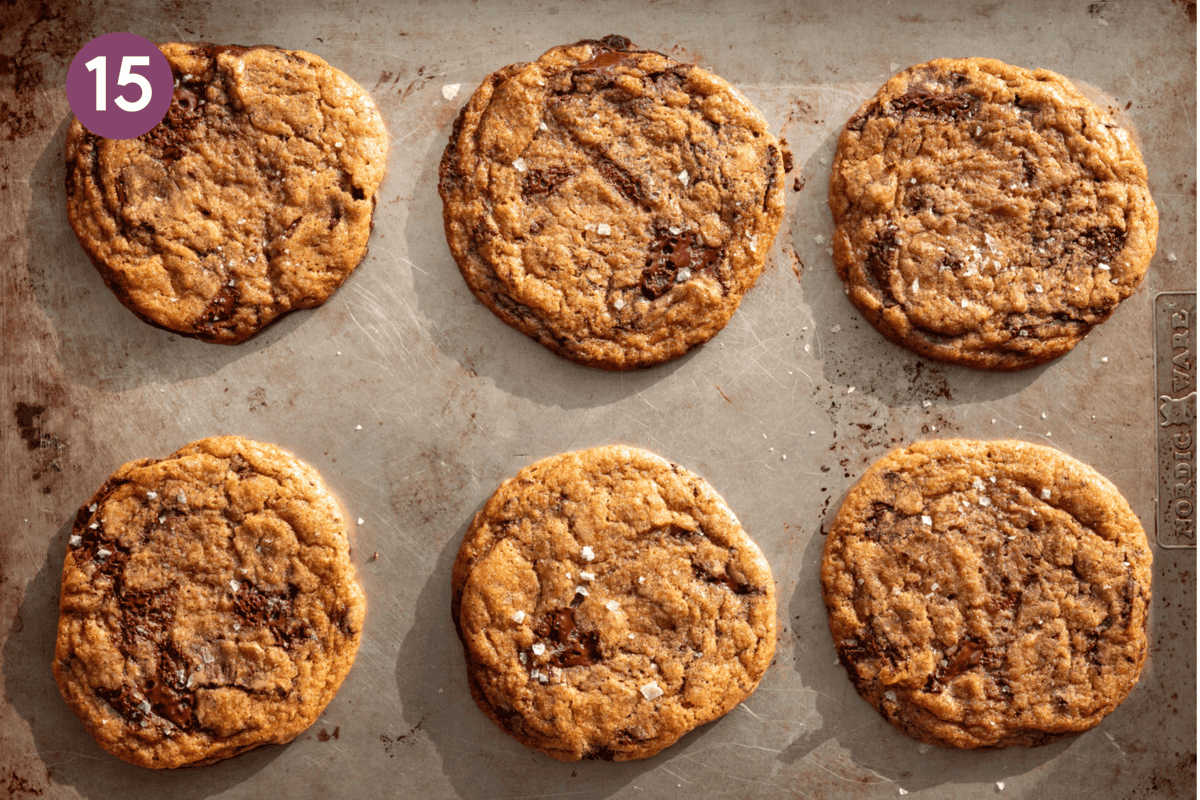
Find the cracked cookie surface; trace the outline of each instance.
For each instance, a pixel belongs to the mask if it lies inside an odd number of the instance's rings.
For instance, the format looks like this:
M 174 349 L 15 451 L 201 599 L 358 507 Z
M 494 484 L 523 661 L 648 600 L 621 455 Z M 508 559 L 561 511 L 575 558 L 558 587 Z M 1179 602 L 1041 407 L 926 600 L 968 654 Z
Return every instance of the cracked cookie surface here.
M 448 245 L 472 293 L 502 320 L 559 354 L 579 363 L 610 369 L 644 368 L 677 357 L 719 333 L 759 275 L 783 216 L 784 154 L 760 113 L 734 87 L 704 70 L 654 52 L 637 50 L 623 36 L 553 48 L 533 63 L 510 65 L 487 77 L 458 116 L 441 163 L 439 183 Z
M 133 461 L 121 467 L 77 514 L 64 565 L 54 673 L 65 700 L 101 746 L 118 757 L 144 767 L 165 768 L 211 763 L 267 743 L 287 743 L 312 723 L 330 701 L 352 666 L 361 636 L 366 602 L 350 562 L 345 522 L 337 505 L 314 470 L 280 449 L 234 436 L 196 441 L 164 459 Z
M 370 96 L 350 78 L 310 53 L 272 48 L 170 43 L 161 45 L 177 82 L 172 103 L 163 121 L 145 135 L 129 140 L 103 140 L 73 120 L 66 142 L 68 218 L 77 238 L 116 297 L 140 318 L 156 326 L 207 341 L 229 344 L 240 343 L 288 311 L 321 305 L 365 257 L 377 192 L 386 166 L 388 143 L 383 121 Z
M 469 527 L 455 563 L 452 580 L 452 613 L 463 642 L 471 693 L 485 714 L 517 740 L 559 760 L 648 758 L 691 730 L 728 712 L 754 690 L 773 656 L 776 632 L 775 588 L 768 563 L 720 497 L 701 478 L 646 451 L 620 445 L 554 456 L 531 465 L 500 486 Z
M 836 229 L 833 245 L 835 264 L 853 303 L 885 337 L 929 358 L 985 369 L 1012 370 L 1035 366 L 1065 354 L 1138 287 L 1156 250 L 1157 216 L 1141 155 L 1132 138 L 1061 76 L 1046 70 L 1031 71 L 988 59 L 937 59 L 894 75 L 849 121 L 840 136 L 832 170 L 829 200 Z
M 1151 551 L 1139 521 L 1115 487 L 1093 469 L 1053 449 L 1014 441 L 925 441 L 891 453 L 870 468 L 848 494 L 828 534 L 821 573 L 823 594 L 838 655 L 859 693 L 896 727 L 919 741 L 951 747 L 982 748 L 1041 745 L 1093 727 L 1124 700 L 1138 680 L 1147 652 L 1146 621 L 1151 595 Z

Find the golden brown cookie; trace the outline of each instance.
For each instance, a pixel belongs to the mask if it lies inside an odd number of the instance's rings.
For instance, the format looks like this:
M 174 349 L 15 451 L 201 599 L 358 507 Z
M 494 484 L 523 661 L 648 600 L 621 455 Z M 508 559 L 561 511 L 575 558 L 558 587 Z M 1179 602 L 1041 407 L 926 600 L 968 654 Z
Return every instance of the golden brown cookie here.
M 459 114 L 441 163 L 439 184 L 448 244 L 471 291 L 499 318 L 559 354 L 582 364 L 617 370 L 647 367 L 682 355 L 720 332 L 759 275 L 782 218 L 784 158 L 762 115 L 731 85 L 702 69 L 633 46 L 621 36 L 554 48 L 532 63 L 510 65 L 488 76 Z
M 551 457 L 528 467 L 501 485 L 476 518 L 465 536 L 452 573 L 452 613 L 463 642 L 471 693 L 485 714 L 517 740 L 559 760 L 648 758 L 694 728 L 722 716 L 753 692 L 775 653 L 775 591 L 769 565 L 720 497 L 703 479 L 646 451 L 622 446 L 609 446 Z
M 67 135 L 67 211 L 72 228 L 109 288 L 126 307 L 151 324 L 207 341 L 229 344 L 240 343 L 287 311 L 320 305 L 340 286 L 366 254 L 377 190 L 384 175 L 389 140 L 381 117 L 369 95 L 347 76 L 312 54 L 263 46 L 248 47 L 174 43 L 161 45 L 177 81 L 173 101 L 163 121 L 145 135 L 127 141 L 96 138 L 75 119 Z
M 1012 370 L 1034 366 L 1065 354 L 1139 286 L 1156 248 L 1157 212 L 1148 190 L 1146 169 L 1134 140 L 1062 77 L 1046 70 L 1031 71 L 988 59 L 939 59 L 896 74 L 850 120 L 839 138 L 828 195 L 835 225 L 834 260 L 852 302 L 885 337 L 929 358 L 985 369 Z
M 338 506 L 314 470 L 278 448 L 235 437 L 200 439 L 164 459 L 135 461 L 122 466 L 78 513 L 65 559 L 54 673 L 66 702 L 101 746 L 120 758 L 145 767 L 161 768 L 210 763 L 268 743 L 287 743 L 317 719 L 351 669 L 361 635 L 366 602 L 350 562 L 345 523 Z
M 1151 553 L 1140 523 L 1116 488 L 1091 468 L 1053 449 L 1015 441 L 925 441 L 893 452 L 872 466 L 849 492 L 829 532 L 822 568 L 822 589 L 838 654 L 860 694 L 897 728 L 923 742 L 963 749 L 1040 745 L 1093 727 L 1124 700 L 1138 680 L 1147 653 L 1146 618 L 1151 596 Z

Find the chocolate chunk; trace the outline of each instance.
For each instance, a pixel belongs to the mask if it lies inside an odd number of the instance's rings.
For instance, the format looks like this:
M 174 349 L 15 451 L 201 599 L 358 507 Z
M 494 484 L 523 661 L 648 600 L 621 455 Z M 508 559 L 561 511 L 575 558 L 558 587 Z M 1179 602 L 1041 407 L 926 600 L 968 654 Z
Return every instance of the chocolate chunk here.
M 597 632 L 581 632 L 576 626 L 573 607 L 549 612 L 534 630 L 538 636 L 556 645 L 552 650 L 549 659 L 549 665 L 561 668 L 577 666 L 587 666 L 597 663 L 602 657 L 599 646 L 599 638 Z
M 173 622 L 176 594 L 172 588 L 133 591 L 125 590 L 118 595 L 118 604 L 122 617 L 122 634 L 126 648 L 132 648 L 138 638 L 147 639 L 158 643 L 168 631 Z
M 207 44 L 200 48 L 191 52 L 194 54 L 203 55 L 212 60 L 216 59 L 218 55 L 225 53 L 235 56 L 243 55 L 252 49 L 244 46 L 234 45 Z
M 636 57 L 620 51 L 610 50 L 599 53 L 589 60 L 578 65 L 575 69 L 579 71 L 611 71 L 613 67 L 634 65 L 638 62 Z
M 146 715 L 139 706 L 145 700 L 139 700 L 135 698 L 132 687 L 123 684 L 116 689 L 96 688 L 95 693 L 99 696 L 119 714 L 132 724 L 139 724 L 147 719 Z
M 594 760 L 613 761 L 616 754 L 610 747 L 601 747 L 591 750 L 583 756 L 583 760 Z
M 1075 241 L 1076 246 L 1084 251 L 1093 262 L 1101 262 L 1106 263 L 1114 257 L 1124 246 L 1126 235 L 1125 231 L 1115 227 L 1089 227 L 1080 234 Z
M 155 714 L 169 720 L 180 729 L 190 731 L 198 727 L 194 712 L 197 700 L 194 692 L 187 688 L 188 665 L 182 656 L 173 645 L 169 644 L 160 650 L 157 675 L 149 680 L 146 690 L 146 695 Z
M 232 326 L 222 324 L 230 321 L 236 309 L 238 300 L 238 294 L 232 287 L 222 286 L 207 307 L 196 324 L 196 328 L 204 334 L 212 335 L 222 328 L 231 328 Z
M 718 250 L 700 245 L 698 237 L 692 232 L 676 234 L 661 229 L 656 232 L 656 238 L 652 243 L 641 280 L 642 293 L 647 299 L 654 300 L 666 293 L 676 283 L 679 272 L 686 268 L 693 275 L 712 267 L 720 255 Z
M 525 196 L 547 195 L 553 192 L 559 184 L 571 177 L 573 173 L 569 169 L 559 166 L 554 166 L 544 169 L 529 169 L 524 178 L 522 190 Z
M 938 670 L 935 677 L 942 685 L 947 684 L 960 674 L 979 665 L 982 661 L 986 651 L 985 647 L 976 641 L 968 639 L 962 643 L 957 652 L 949 660 L 948 665 Z
M 889 275 L 895 268 L 898 247 L 896 241 L 898 228 L 890 222 L 878 233 L 872 239 L 868 247 L 866 258 L 867 273 L 875 282 L 877 288 L 884 292 L 885 304 L 895 305 L 895 301 L 887 289 L 889 285 Z
M 236 591 L 234 602 L 234 611 L 243 622 L 252 627 L 268 628 L 280 646 L 290 647 L 297 641 L 308 637 L 310 632 L 308 626 L 293 618 L 293 602 L 299 590 L 295 585 L 289 585 L 287 590 L 271 591 L 261 590 L 252 583 L 243 582 Z
M 940 120 L 959 120 L 972 118 L 978 110 L 979 99 L 972 95 L 962 94 L 931 93 L 917 90 L 909 92 L 891 101 L 890 106 L 892 116 L 902 119 L 916 117 Z
M 535 629 L 535 633 L 543 639 L 548 639 L 559 645 L 566 644 L 575 629 L 574 611 L 570 609 L 560 609 L 546 614 Z
M 645 200 L 640 184 L 631 174 L 608 158 L 601 157 L 597 159 L 596 167 L 602 176 L 611 183 L 631 202 L 641 204 Z
M 631 47 L 631 40 L 623 36 L 614 34 L 610 34 L 599 40 L 604 46 L 613 50 L 626 51 Z
M 197 110 L 200 104 L 200 98 L 192 91 L 183 87 L 174 89 L 172 104 L 185 114 Z

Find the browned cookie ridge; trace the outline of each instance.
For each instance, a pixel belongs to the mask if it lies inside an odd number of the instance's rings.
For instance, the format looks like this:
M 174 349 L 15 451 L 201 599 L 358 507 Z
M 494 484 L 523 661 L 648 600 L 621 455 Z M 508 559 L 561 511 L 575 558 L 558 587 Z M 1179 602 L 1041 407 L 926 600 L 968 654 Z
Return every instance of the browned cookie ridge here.
M 1141 525 L 1116 487 L 1089 467 L 1051 448 L 1011 441 L 926 441 L 893 452 L 872 466 L 848 494 L 828 535 L 822 568 L 822 588 L 836 650 L 858 692 L 896 727 L 920 741 L 961 749 L 1040 745 L 1092 728 L 1121 703 L 1137 683 L 1147 652 L 1146 623 L 1151 591 L 1151 552 Z
M 1010 370 L 1032 367 L 1065 354 L 1138 287 L 1156 250 L 1157 216 L 1141 155 L 1132 138 L 1061 76 L 1046 70 L 1031 71 L 988 59 L 940 59 L 909 68 L 890 79 L 848 122 L 838 141 L 828 195 L 835 225 L 834 260 L 852 303 L 889 339 L 929 358 L 985 369 Z
M 369 95 L 351 79 L 313 54 L 264 46 L 249 47 L 170 43 L 161 45 L 177 81 L 172 104 L 161 124 L 134 140 L 108 140 L 93 135 L 75 119 L 67 136 L 67 211 L 73 230 L 108 286 L 125 306 L 150 324 L 209 342 L 240 343 L 287 311 L 321 305 L 365 257 L 378 190 L 386 165 L 388 142 L 382 119 Z
M 439 186 L 449 247 L 471 291 L 501 319 L 557 353 L 579 363 L 610 369 L 644 368 L 682 355 L 720 332 L 756 280 L 783 217 L 784 155 L 760 113 L 731 85 L 704 70 L 631 45 L 623 36 L 553 48 L 533 63 L 510 65 L 488 76 L 459 115 L 441 163 Z
M 124 760 L 152 769 L 208 764 L 267 743 L 287 743 L 316 720 L 349 672 L 361 638 L 365 601 L 350 561 L 344 518 L 314 470 L 280 449 L 233 436 L 200 440 L 163 459 L 135 461 L 122 466 L 78 513 L 65 557 L 54 673 L 66 702 L 101 746 Z
M 476 517 L 462 543 L 452 575 L 452 614 L 463 642 L 471 693 L 484 714 L 519 741 L 559 760 L 648 758 L 690 731 L 725 714 L 753 692 L 775 653 L 775 587 L 767 562 L 719 496 L 701 478 L 642 449 L 612 446 L 554 456 L 527 467 L 502 485 Z

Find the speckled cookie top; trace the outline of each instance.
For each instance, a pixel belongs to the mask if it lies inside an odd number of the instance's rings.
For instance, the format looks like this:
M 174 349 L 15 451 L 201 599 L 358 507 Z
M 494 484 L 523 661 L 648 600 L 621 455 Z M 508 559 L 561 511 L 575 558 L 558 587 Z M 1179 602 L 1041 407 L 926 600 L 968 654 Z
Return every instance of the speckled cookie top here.
M 65 560 L 54 673 L 66 701 L 101 746 L 123 759 L 145 767 L 173 767 L 213 762 L 265 743 L 287 743 L 316 719 L 350 670 L 360 639 L 366 603 L 351 566 L 343 516 L 314 470 L 279 449 L 233 436 L 196 441 L 165 459 L 135 461 L 121 467 L 77 514 Z
M 699 477 L 646 451 L 614 445 L 553 457 L 532 465 L 501 486 L 478 515 L 465 537 L 453 571 L 453 614 L 463 640 L 472 692 L 484 712 L 519 741 L 561 760 L 597 758 L 616 760 L 643 759 L 674 743 L 682 734 L 729 711 L 753 691 L 775 652 L 775 589 L 768 563 L 718 495 Z
M 989 59 L 942 59 L 909 68 L 893 77 L 852 117 L 839 139 L 831 177 L 830 202 L 835 224 L 834 259 L 853 303 L 890 339 L 930 358 L 987 369 L 1012 370 L 1036 365 L 1065 354 L 1139 285 L 1156 250 L 1157 216 L 1140 153 L 1132 138 L 1061 76 L 1045 70 L 1030 71 Z
M 161 123 L 145 135 L 129 140 L 99 139 L 74 120 L 66 144 L 68 216 L 80 242 L 120 301 L 151 324 L 211 342 L 239 343 L 287 311 L 319 305 L 331 295 L 365 256 L 377 190 L 386 166 L 388 142 L 382 119 L 369 95 L 351 79 L 313 54 L 264 46 L 249 47 L 170 43 L 161 45 L 177 81 L 172 105 Z
M 714 336 L 727 322 L 760 273 L 783 215 L 784 155 L 760 113 L 732 86 L 701 68 L 677 62 L 659 53 L 638 50 L 620 36 L 551 49 L 535 62 L 505 67 L 489 76 L 460 113 L 440 166 L 440 185 L 448 245 L 473 293 L 504 321 L 568 359 L 609 369 L 646 367 L 679 356 Z
M 897 727 L 921 741 L 962 748 L 1041 744 L 1093 727 L 1124 700 L 1137 681 L 1147 654 L 1146 620 L 1151 588 L 1151 552 L 1139 521 L 1113 485 L 1089 467 L 1053 449 L 1014 441 L 927 441 L 894 452 L 873 465 L 849 493 L 829 532 L 822 568 L 822 587 L 837 651 L 859 693 Z

